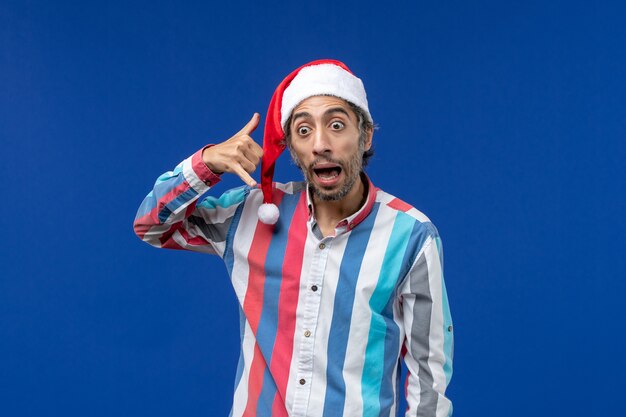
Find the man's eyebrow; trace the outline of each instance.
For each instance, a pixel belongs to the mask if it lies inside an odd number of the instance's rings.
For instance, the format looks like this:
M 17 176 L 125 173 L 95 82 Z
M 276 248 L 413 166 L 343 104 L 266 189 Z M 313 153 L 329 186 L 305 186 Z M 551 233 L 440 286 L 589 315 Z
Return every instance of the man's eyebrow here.
M 334 107 L 329 109 L 324 112 L 324 116 L 326 117 L 334 113 L 341 113 L 348 117 L 349 119 L 350 115 L 349 114 L 344 108 L 340 107 Z M 312 116 L 310 113 L 306 112 L 297 112 L 299 113 L 294 113 L 292 117 L 292 123 L 295 123 L 296 120 L 300 118 L 311 118 Z
M 307 112 L 299 112 L 292 115 L 292 123 L 296 121 L 298 118 L 302 118 L 311 117 L 311 114 Z
M 324 116 L 327 116 L 333 113 L 338 113 L 336 112 L 342 113 L 348 117 L 349 119 L 350 115 L 349 114 L 344 108 L 340 107 L 333 107 L 324 112 Z

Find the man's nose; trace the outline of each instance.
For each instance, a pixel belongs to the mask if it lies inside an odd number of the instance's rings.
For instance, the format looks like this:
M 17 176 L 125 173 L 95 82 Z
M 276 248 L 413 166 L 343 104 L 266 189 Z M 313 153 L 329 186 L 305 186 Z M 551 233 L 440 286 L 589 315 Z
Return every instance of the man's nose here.
M 322 129 L 317 129 L 314 134 L 313 141 L 313 152 L 316 154 L 325 154 L 330 153 L 331 149 L 330 139 L 327 133 Z

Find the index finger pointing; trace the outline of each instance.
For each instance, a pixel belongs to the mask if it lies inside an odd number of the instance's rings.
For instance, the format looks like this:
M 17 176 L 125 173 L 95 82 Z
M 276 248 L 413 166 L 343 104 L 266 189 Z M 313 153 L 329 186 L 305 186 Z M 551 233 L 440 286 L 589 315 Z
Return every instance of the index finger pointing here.
M 260 114 L 255 112 L 250 120 L 237 134 L 238 135 L 248 135 L 252 133 L 257 127 L 259 123 L 260 119 Z
M 245 170 L 241 165 L 235 165 L 233 168 L 233 172 L 239 176 L 243 181 L 251 187 L 256 187 L 257 183 Z

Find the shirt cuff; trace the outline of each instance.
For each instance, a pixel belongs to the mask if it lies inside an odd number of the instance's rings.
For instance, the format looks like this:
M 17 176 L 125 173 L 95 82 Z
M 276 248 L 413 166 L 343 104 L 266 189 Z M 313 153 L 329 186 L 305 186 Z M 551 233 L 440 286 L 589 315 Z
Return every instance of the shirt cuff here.
M 204 150 L 215 145 L 210 144 L 197 151 L 192 157 L 192 168 L 195 173 L 199 179 L 205 183 L 206 185 L 211 187 L 221 181 L 221 177 L 217 174 L 210 170 L 203 160 L 202 155 Z

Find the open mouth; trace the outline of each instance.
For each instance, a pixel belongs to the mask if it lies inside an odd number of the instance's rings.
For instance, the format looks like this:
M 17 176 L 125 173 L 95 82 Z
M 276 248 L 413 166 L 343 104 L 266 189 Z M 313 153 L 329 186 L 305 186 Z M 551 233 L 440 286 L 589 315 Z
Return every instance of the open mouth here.
M 327 181 L 332 180 L 338 177 L 343 169 L 339 165 L 328 163 L 323 164 L 319 164 L 314 167 L 313 170 L 316 176 L 322 180 Z

